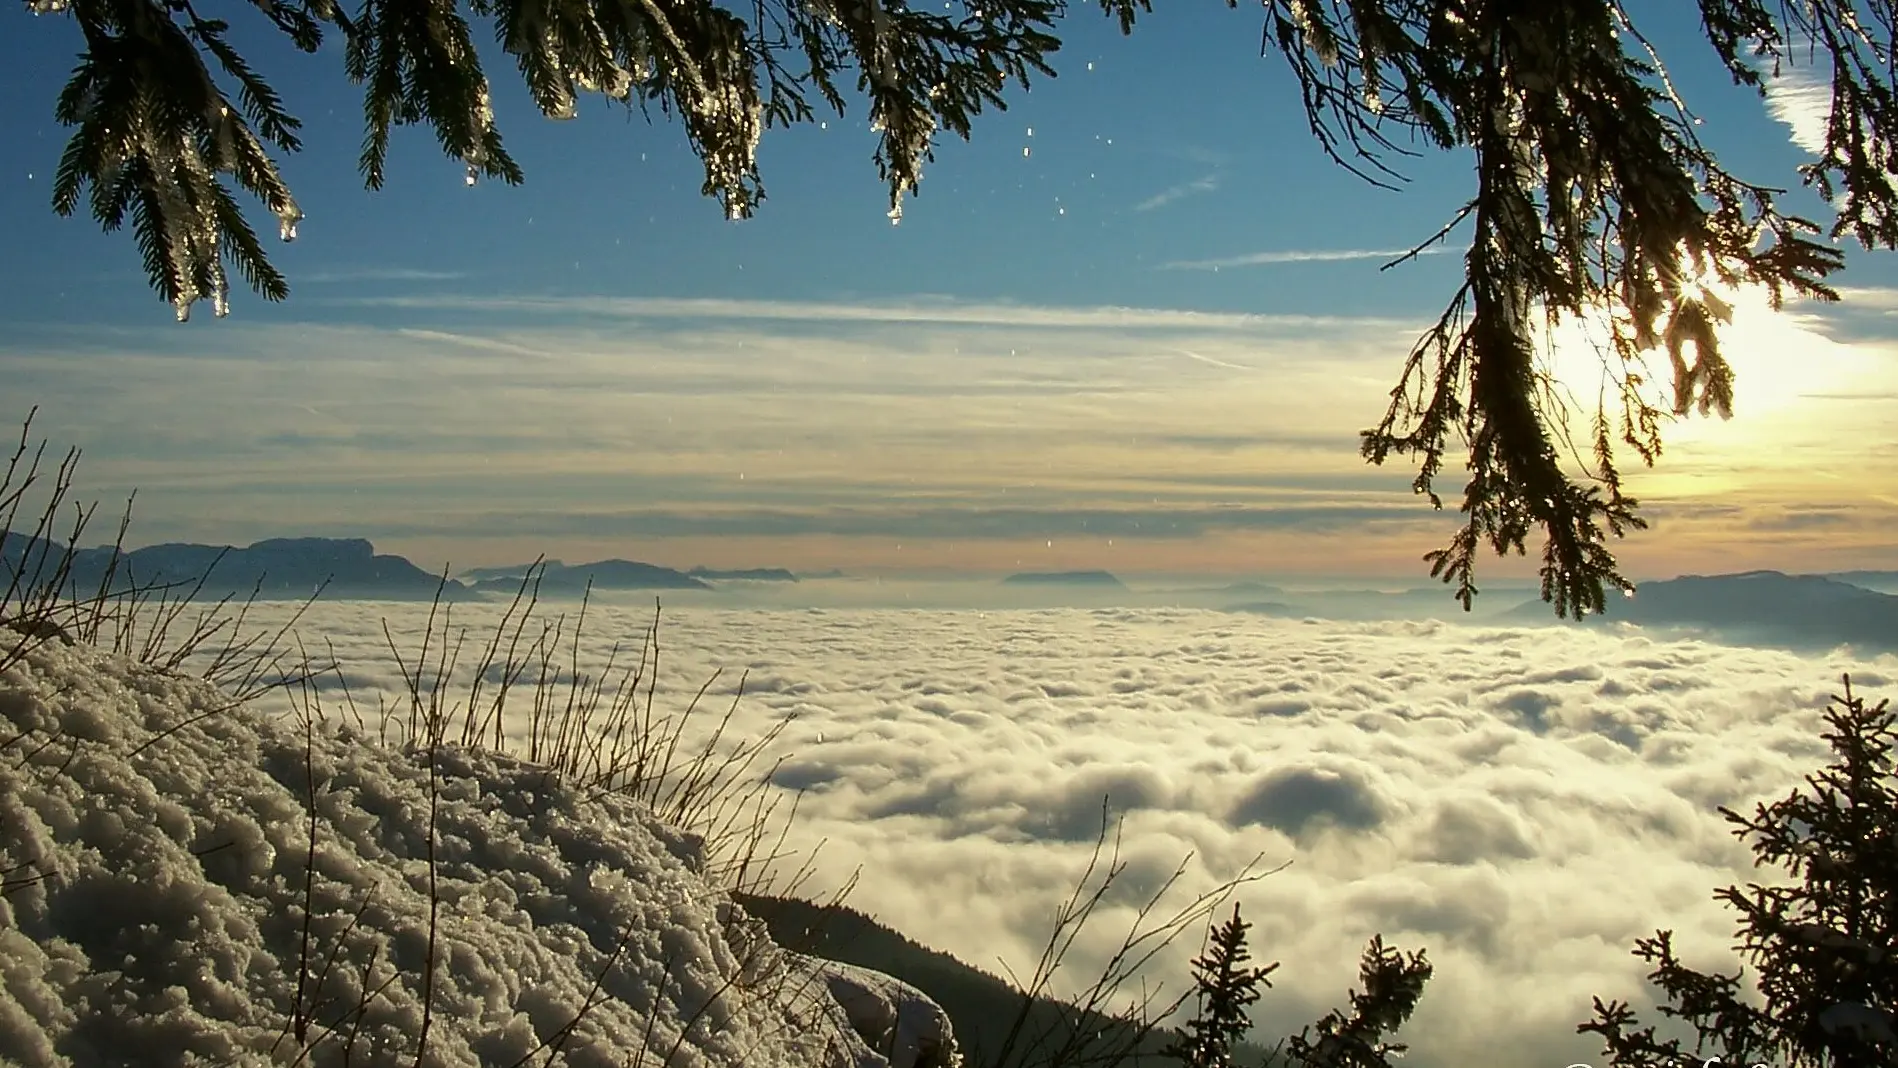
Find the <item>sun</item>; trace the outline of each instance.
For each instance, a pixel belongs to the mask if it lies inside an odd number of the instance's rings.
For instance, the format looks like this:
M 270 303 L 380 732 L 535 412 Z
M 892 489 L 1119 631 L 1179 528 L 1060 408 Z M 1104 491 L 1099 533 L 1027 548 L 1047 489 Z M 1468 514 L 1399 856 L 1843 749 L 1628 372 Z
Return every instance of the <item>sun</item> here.
M 1790 301 L 1775 311 L 1763 286 L 1732 287 L 1704 277 L 1692 281 L 1687 288 L 1728 308 L 1731 320 L 1718 328 L 1719 349 L 1734 373 L 1733 419 L 1754 422 L 1765 416 L 1783 416 L 1808 410 L 1813 396 L 1845 391 L 1876 373 L 1878 361 L 1861 347 L 1827 336 L 1825 320 L 1814 302 Z M 1579 432 L 1590 425 L 1600 398 L 1610 419 L 1618 422 L 1622 406 L 1612 373 L 1622 372 L 1621 361 L 1609 347 L 1606 313 L 1598 317 L 1569 317 L 1545 335 L 1537 363 L 1567 408 L 1572 430 Z M 1672 412 L 1674 377 L 1665 347 L 1646 352 L 1644 365 L 1631 368 L 1644 380 L 1639 395 L 1662 412 Z M 1696 414 L 1673 421 L 1663 428 L 1667 441 L 1699 439 L 1702 425 L 1720 422 L 1718 415 L 1703 418 Z M 1684 357 L 1692 363 L 1694 342 L 1688 342 Z

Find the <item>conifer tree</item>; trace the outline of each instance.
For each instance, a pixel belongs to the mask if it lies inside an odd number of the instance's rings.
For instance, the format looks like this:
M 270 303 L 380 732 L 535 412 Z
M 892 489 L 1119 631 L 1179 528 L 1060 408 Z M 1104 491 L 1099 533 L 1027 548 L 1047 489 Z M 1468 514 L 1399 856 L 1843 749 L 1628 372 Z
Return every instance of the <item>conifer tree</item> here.
M 1372 464 L 1403 456 L 1419 465 L 1413 489 L 1441 509 L 1436 482 L 1453 450 L 1467 449 L 1459 531 L 1425 558 L 1468 608 L 1480 552 L 1521 553 L 1540 531 L 1542 594 L 1563 615 L 1602 611 L 1608 586 L 1626 588 L 1609 542 L 1645 525 L 1635 499 L 1623 492 L 1617 449 L 1654 464 L 1668 417 L 1733 411 L 1733 372 L 1721 354 L 1722 286 L 1757 285 L 1777 304 L 1789 295 L 1836 300 L 1825 280 L 1844 264 L 1835 239 L 1898 248 L 1898 190 L 1891 181 L 1898 130 L 1897 0 L 1695 0 L 1705 39 L 1735 84 L 1761 94 L 1782 65 L 1811 62 L 1832 87 L 1823 151 L 1799 173 L 1837 212 L 1829 227 L 1782 210 L 1773 184 L 1741 179 L 1719 165 L 1626 0 L 1264 0 L 1262 50 L 1290 64 L 1311 131 L 1324 153 L 1374 185 L 1398 185 L 1403 161 L 1426 149 L 1465 152 L 1474 163 L 1468 199 L 1418 250 L 1453 237 L 1466 242 L 1464 282 L 1406 357 L 1388 408 L 1360 445 Z M 468 175 L 520 183 L 524 172 L 504 148 L 470 19 L 484 21 L 547 117 L 571 117 L 583 92 L 676 116 L 704 168 L 703 191 L 735 219 L 750 215 L 764 195 L 755 152 L 766 128 L 810 121 L 859 99 L 881 139 L 873 156 L 897 219 L 942 131 L 968 138 L 975 117 L 1050 68 L 1065 0 L 954 0 L 942 11 L 891 0 L 360 0 L 349 13 L 332 0 L 224 0 L 232 16 L 266 20 L 305 53 L 340 33 L 345 75 L 364 89 L 363 179 L 380 188 L 393 127 L 425 124 Z M 227 262 L 269 300 L 289 293 L 226 182 L 258 198 L 289 241 L 302 215 L 277 165 L 300 146 L 298 122 L 272 87 L 229 43 L 227 19 L 199 11 L 213 0 L 23 0 L 26 9 L 76 26 L 78 62 L 53 111 L 74 132 L 55 171 L 53 209 L 70 216 L 88 190 L 92 215 L 109 231 L 129 221 L 150 282 L 183 318 L 199 300 L 228 308 Z M 1602 396 L 1592 411 L 1574 412 L 1534 357 L 1552 324 L 1606 314 Z M 1129 33 L 1150 0 L 1101 0 L 1101 7 Z
M 1310 1068 L 1391 1068 L 1390 1057 L 1402 1055 L 1409 1048 L 1404 1044 L 1384 1041 L 1412 1015 L 1434 970 L 1421 950 L 1406 956 L 1394 948 L 1385 946 L 1380 935 L 1374 935 L 1360 961 L 1360 977 L 1364 990 L 1350 992 L 1351 1011 L 1349 1015 L 1335 1009 L 1315 1025 L 1290 1038 L 1286 1051 L 1291 1063 Z
M 1199 1012 L 1162 1052 L 1190 1068 L 1231 1068 L 1233 1047 L 1250 1026 L 1246 1009 L 1260 998 L 1259 986 L 1270 987 L 1269 974 L 1279 966 L 1275 963 L 1261 967 L 1248 967 L 1249 954 L 1245 939 L 1250 926 L 1241 919 L 1239 906 L 1235 904 L 1231 919 L 1211 931 L 1210 948 L 1192 963 Z
M 1594 1000 L 1595 1017 L 1577 1030 L 1600 1035 L 1613 1068 L 1712 1062 L 1728 1065 L 1774 1064 L 1790 1068 L 1885 1068 L 1898 1063 L 1898 775 L 1894 769 L 1895 715 L 1883 701 L 1871 707 L 1853 693 L 1847 676 L 1844 691 L 1825 712 L 1834 763 L 1806 779 L 1806 786 L 1748 816 L 1720 809 L 1741 840 L 1750 839 L 1757 865 L 1782 867 L 1798 883 L 1724 888 L 1715 895 L 1740 913 L 1738 952 L 1753 973 L 1698 972 L 1676 956 L 1669 930 L 1637 941 L 1634 955 L 1655 966 L 1650 979 L 1666 997 L 1659 1011 L 1694 1032 L 1690 1051 L 1680 1038 L 1659 1038 L 1625 1002 Z

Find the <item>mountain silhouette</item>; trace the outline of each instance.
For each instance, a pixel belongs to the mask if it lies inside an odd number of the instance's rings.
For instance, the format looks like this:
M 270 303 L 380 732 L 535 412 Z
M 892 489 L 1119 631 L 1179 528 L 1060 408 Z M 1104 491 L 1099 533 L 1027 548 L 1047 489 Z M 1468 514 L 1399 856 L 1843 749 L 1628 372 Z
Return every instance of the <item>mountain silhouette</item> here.
M 786 568 L 711 569 L 701 566 L 695 566 L 686 573 L 699 579 L 722 580 L 736 580 L 798 582 L 798 577 Z
M 1876 592 L 1893 592 L 1898 589 L 1898 571 L 1884 570 L 1855 570 L 1842 572 L 1827 573 L 1824 577 L 1872 590 Z
M 167 542 L 122 552 L 110 546 L 74 549 L 62 592 L 80 598 L 99 592 L 110 576 L 111 592 L 161 585 L 170 587 L 169 596 L 182 598 L 196 588 L 198 598 L 245 597 L 255 590 L 260 599 L 301 599 L 323 587 L 326 599 L 428 599 L 440 591 L 445 599 L 457 599 L 470 593 L 466 585 L 422 570 L 398 555 L 376 554 L 370 540 L 304 537 L 268 539 L 243 547 Z M 0 566 L 7 575 L 19 574 L 29 587 L 54 582 L 66 546 L 30 535 L 8 532 L 0 535 Z
M 1806 650 L 1823 650 L 1846 644 L 1865 649 L 1898 650 L 1898 597 L 1818 575 L 1789 575 L 1772 569 L 1724 575 L 1693 575 L 1639 584 L 1632 598 L 1610 597 L 1604 619 L 1654 627 L 1678 627 L 1703 631 L 1728 640 Z M 1523 620 L 1549 620 L 1552 614 L 1547 604 L 1536 599 L 1509 611 L 1506 617 Z
M 572 565 L 549 562 L 540 578 L 539 591 L 544 594 L 580 594 L 590 587 L 595 590 L 653 589 L 712 589 L 710 585 L 684 572 L 654 564 L 620 559 Z M 510 576 L 490 578 L 475 583 L 475 588 L 482 591 L 516 592 L 520 586 L 520 571 Z
M 518 584 L 519 580 L 531 570 L 540 565 L 533 563 L 522 563 L 520 564 L 469 568 L 459 572 L 459 578 L 469 582 L 479 582 L 492 579 L 512 579 Z M 562 561 L 555 559 L 542 561 L 548 567 L 563 567 Z
M 1083 570 L 1062 572 L 1034 572 L 1011 574 L 1001 581 L 1008 585 L 1048 585 L 1118 589 L 1124 589 L 1123 584 L 1109 572 L 1104 570 Z

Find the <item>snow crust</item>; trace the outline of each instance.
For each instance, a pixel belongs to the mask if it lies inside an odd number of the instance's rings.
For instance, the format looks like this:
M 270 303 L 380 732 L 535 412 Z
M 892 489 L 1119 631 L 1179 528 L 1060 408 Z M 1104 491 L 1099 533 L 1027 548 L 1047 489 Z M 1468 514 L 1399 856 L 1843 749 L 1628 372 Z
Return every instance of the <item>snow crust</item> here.
M 703 873 L 702 847 L 621 796 L 586 800 L 533 765 L 490 753 L 445 747 L 436 752 L 434 969 L 427 979 L 431 898 L 428 753 L 396 749 L 346 727 L 318 727 L 309 751 L 296 725 L 232 703 L 218 689 L 91 648 L 48 644 L 0 676 L 0 944 L 0 1064 L 131 1064 L 413 1064 L 428 997 L 427 1065 L 511 1065 L 557 1042 L 566 1064 L 880 1068 L 892 1060 L 867 1044 L 833 994 L 825 963 L 784 952 Z M 903 1068 L 955 1062 L 951 1036 L 946 1059 L 921 1060 L 930 1011 L 871 973 L 854 981 L 886 993 Z M 314 875 L 309 878 L 308 951 L 305 955 L 305 881 L 315 809 Z M 311 1021 L 301 1042 L 290 1032 L 299 1006 Z
M 797 954 L 797 964 L 823 980 L 809 988 L 832 1000 L 851 1028 L 873 1049 L 887 1056 L 890 1068 L 954 1068 L 961 1063 L 948 1014 L 918 988 L 880 972 L 850 964 Z

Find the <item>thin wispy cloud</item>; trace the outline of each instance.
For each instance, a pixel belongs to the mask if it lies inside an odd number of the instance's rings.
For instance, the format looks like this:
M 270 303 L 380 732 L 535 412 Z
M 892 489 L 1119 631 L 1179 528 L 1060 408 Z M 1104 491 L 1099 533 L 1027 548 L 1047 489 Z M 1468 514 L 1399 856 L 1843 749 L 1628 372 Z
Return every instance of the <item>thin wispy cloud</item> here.
M 344 298 L 335 302 L 349 305 L 411 309 L 639 319 L 772 320 L 788 322 L 902 323 L 1031 328 L 1254 330 L 1288 327 L 1419 325 L 1411 320 L 1296 314 L 1247 314 L 1147 307 L 1027 305 L 924 299 L 858 303 L 700 298 L 631 297 L 518 297 L 457 294 L 414 294 Z
M 739 537 L 787 538 L 820 535 L 847 538 L 900 538 L 913 540 L 1016 541 L 1049 538 L 1193 539 L 1215 531 L 1285 531 L 1332 535 L 1362 531 L 1370 524 L 1397 524 L 1408 532 L 1440 526 L 1443 518 L 1396 493 L 1367 494 L 1362 504 L 1340 494 L 1337 503 L 1299 504 L 1300 494 L 1261 492 L 1250 495 L 1279 502 L 1266 506 L 1150 506 L 1146 500 L 1124 507 L 985 508 L 964 506 L 947 508 L 845 507 L 826 500 L 817 510 L 743 508 L 720 501 L 701 501 L 694 510 L 618 509 L 594 502 L 589 510 L 525 515 L 516 510 L 458 513 L 452 519 L 390 520 L 378 525 L 378 533 L 391 538 L 446 537 L 474 521 L 488 536 L 646 540 Z M 805 493 L 794 487 L 776 494 L 791 502 Z M 769 484 L 757 491 L 744 491 L 753 499 L 775 494 Z
M 1248 371 L 1255 370 L 1252 367 L 1220 360 L 1191 350 L 1181 348 L 1173 350 L 1189 358 L 1209 365 L 1232 370 Z
M 384 282 L 419 282 L 460 280 L 467 277 L 466 273 L 401 267 L 377 267 L 366 266 L 331 268 L 297 275 L 293 281 L 311 284 L 342 284 Z
M 1394 486 L 1366 500 L 1353 434 L 1383 392 L 1372 374 L 1404 336 L 1394 329 L 1250 330 L 1251 317 L 1140 309 L 934 308 L 947 322 L 916 321 L 901 309 L 734 302 L 601 302 L 614 311 L 732 311 L 734 319 L 658 321 L 641 330 L 614 316 L 566 315 L 567 303 L 547 300 L 532 315 L 474 316 L 454 310 L 402 328 L 300 324 L 292 331 L 246 324 L 181 340 L 177 353 L 144 336 L 117 338 L 82 362 L 14 342 L 0 346 L 0 368 L 45 405 L 40 426 L 59 440 L 85 443 L 94 495 L 110 499 L 140 489 L 140 534 L 158 540 L 247 539 L 313 531 L 459 543 L 444 554 L 464 560 L 469 538 L 539 546 L 613 543 L 623 537 L 699 540 L 767 537 L 839 544 L 826 563 L 952 539 L 972 555 L 1018 540 L 1142 541 L 1197 560 L 1203 539 L 1295 539 L 1315 524 L 1356 537 L 1402 537 L 1357 508 L 1391 508 L 1399 524 L 1430 517 Z M 1172 437 L 1184 431 L 1248 439 L 1245 453 L 1214 456 Z M 176 433 L 128 432 L 152 403 L 177 414 Z M 1281 488 L 1245 486 L 1264 455 Z M 1303 398 L 1298 410 L 1262 417 L 1284 395 Z M 1169 491 L 1182 472 L 1219 480 Z M 106 397 L 90 385 L 104 376 L 119 386 Z M 997 321 L 1037 325 L 1031 333 L 995 328 Z M 755 315 L 790 313 L 788 324 Z
M 1177 184 L 1162 191 L 1136 204 L 1133 210 L 1137 212 L 1146 212 L 1162 207 L 1184 198 L 1198 194 L 1213 192 L 1219 188 L 1220 177 L 1216 172 L 1194 180 Z
M 1362 260 L 1393 260 L 1411 254 L 1411 249 L 1304 249 L 1300 250 L 1273 250 L 1220 258 L 1174 261 L 1161 264 L 1160 270 L 1216 270 L 1225 268 L 1323 262 L 1338 262 Z M 1462 250 L 1434 246 L 1416 254 L 1427 256 Z
M 1788 127 L 1791 142 L 1815 157 L 1823 153 L 1832 100 L 1832 83 L 1813 66 L 1784 63 L 1777 75 L 1767 72 L 1766 106 L 1769 116 Z
M 422 341 L 442 342 L 474 350 L 506 355 L 526 356 L 531 358 L 551 360 L 560 358 L 555 353 L 543 348 L 525 345 L 502 339 L 470 334 L 411 328 L 404 328 L 394 331 L 397 335 Z

